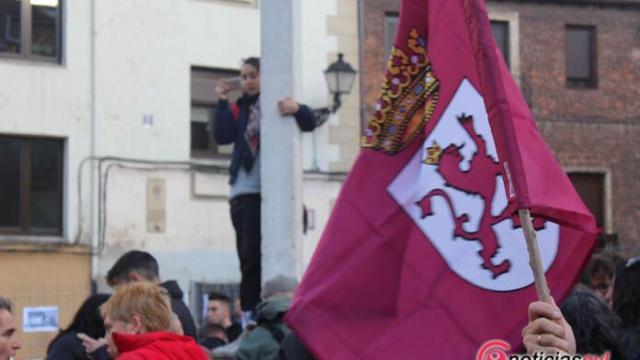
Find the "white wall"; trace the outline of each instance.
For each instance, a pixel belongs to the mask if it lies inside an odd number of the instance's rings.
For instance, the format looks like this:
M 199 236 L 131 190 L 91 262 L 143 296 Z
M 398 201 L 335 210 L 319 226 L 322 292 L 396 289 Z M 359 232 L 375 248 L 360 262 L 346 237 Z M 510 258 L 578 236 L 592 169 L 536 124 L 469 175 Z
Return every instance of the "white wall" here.
M 302 24 L 302 61 L 303 65 L 302 76 L 302 95 L 303 101 L 313 108 L 319 108 L 333 105 L 324 76 L 324 72 L 331 62 L 338 59 L 329 59 L 328 54 L 337 52 L 337 41 L 335 36 L 329 36 L 327 26 L 327 16 L 336 14 L 335 0 L 324 0 L 322 1 L 303 1 L 302 12 L 304 20 Z M 339 147 L 331 144 L 329 140 L 329 123 L 337 123 L 337 115 L 333 115 L 328 122 L 313 132 L 303 134 L 303 165 L 306 170 L 315 170 L 328 171 L 330 162 L 339 160 Z M 319 169 L 314 169 L 313 165 L 317 165 Z
M 180 0 L 130 0 L 124 2 L 102 1 L 97 11 L 99 20 L 97 41 L 98 47 L 98 98 L 100 133 L 98 153 L 152 159 L 188 160 L 190 156 L 190 141 L 189 122 L 190 96 L 189 92 L 190 66 L 196 65 L 220 68 L 237 68 L 240 58 L 259 52 L 259 13 L 255 7 L 237 5 L 216 1 Z M 146 115 L 153 115 L 153 126 L 145 126 L 142 119 Z M 121 133 L 122 128 L 127 129 L 128 141 L 123 141 Z
M 65 189 L 64 200 L 67 207 L 64 221 L 65 239 L 73 239 L 77 225 L 77 202 L 76 173 L 80 160 L 90 153 L 90 120 L 89 1 L 70 1 L 65 13 L 67 19 L 64 64 L 57 64 L 0 58 L 0 77 L 3 81 L 0 87 L 0 133 L 7 135 L 32 135 L 65 138 L 67 142 L 66 171 L 65 175 L 68 185 Z
M 219 185 L 228 182 L 226 174 L 190 174 L 184 171 L 145 171 L 114 168 L 110 171 L 107 186 L 106 210 L 107 218 L 106 238 L 108 246 L 101 257 L 98 281 L 101 289 L 107 289 L 103 277 L 120 255 L 132 249 L 139 249 L 150 252 L 159 260 L 162 278 L 178 280 L 183 290 L 189 289 L 189 281 L 206 282 L 237 282 L 241 279 L 235 247 L 235 234 L 231 225 L 226 188 Z M 314 215 L 315 228 L 308 231 L 303 240 L 303 263 L 306 267 L 316 246 L 342 184 L 342 177 L 333 178 L 323 174 L 306 174 L 304 182 L 304 204 Z M 146 228 L 146 178 L 160 178 L 166 181 L 166 231 L 162 233 L 149 233 Z M 191 184 L 192 176 L 196 178 L 195 188 Z
M 153 160 L 190 161 L 190 66 L 237 69 L 240 59 L 260 53 L 259 10 L 255 7 L 218 0 L 129 0 L 125 1 L 96 1 L 96 148 L 98 156 L 115 156 Z M 226 172 L 220 175 L 198 175 L 202 194 L 215 196 L 202 198 L 194 194 L 189 172 L 169 170 L 151 172 L 115 168 L 110 172 L 107 193 L 106 249 L 97 262 L 96 278 L 102 291 L 106 288 L 103 277 L 121 253 L 136 248 L 152 252 L 159 259 L 162 277 L 178 279 L 183 290 L 188 291 L 189 281 L 236 282 L 240 276 L 227 200 Z M 0 58 L 0 78 L 7 79 L 0 88 L 0 133 L 55 136 L 67 138 L 64 235 L 62 241 L 73 241 L 79 212 L 83 214 L 87 235 L 89 218 L 88 191 L 83 194 L 84 202 L 82 208 L 77 207 L 77 173 L 80 161 L 90 155 L 91 143 L 90 0 L 63 1 L 65 12 L 64 64 L 59 65 Z M 302 101 L 315 108 L 331 104 L 323 73 L 328 65 L 328 53 L 337 51 L 335 38 L 327 36 L 326 16 L 334 6 L 335 0 L 303 1 Z M 318 240 L 340 186 L 340 181 L 316 174 L 304 182 L 304 203 L 315 212 L 316 228 L 305 236 L 303 263 L 307 263 Z M 146 227 L 146 182 L 148 177 L 159 177 L 166 181 L 167 208 L 165 233 L 148 233 Z M 327 170 L 330 162 L 338 158 L 338 148 L 329 144 L 328 125 L 316 130 L 316 154 L 321 170 Z M 306 134 L 304 138 L 305 169 L 310 169 L 312 162 L 312 135 Z M 85 190 L 90 186 L 87 171 L 81 183 Z M 154 124 L 143 124 L 144 116 L 151 116 Z

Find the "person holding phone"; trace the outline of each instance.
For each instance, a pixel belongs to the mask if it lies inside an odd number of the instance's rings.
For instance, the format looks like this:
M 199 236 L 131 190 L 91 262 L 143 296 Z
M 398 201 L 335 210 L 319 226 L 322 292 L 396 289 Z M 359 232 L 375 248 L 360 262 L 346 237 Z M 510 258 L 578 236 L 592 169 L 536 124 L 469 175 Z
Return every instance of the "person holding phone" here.
M 215 88 L 219 99 L 215 114 L 213 128 L 215 141 L 219 144 L 234 144 L 229 171 L 231 188 L 229 197 L 231 217 L 236 234 L 236 242 L 241 271 L 240 298 L 244 317 L 255 310 L 260 301 L 261 283 L 261 247 L 260 208 L 261 204 L 260 157 L 260 122 L 261 115 L 259 98 L 260 94 L 260 60 L 254 56 L 241 61 L 240 84 L 243 94 L 235 103 L 230 103 L 228 95 L 232 87 L 227 81 L 221 80 Z M 302 131 L 312 131 L 316 125 L 316 119 L 312 110 L 307 106 L 299 103 L 291 97 L 285 97 L 278 102 L 279 111 L 284 116 L 293 116 Z

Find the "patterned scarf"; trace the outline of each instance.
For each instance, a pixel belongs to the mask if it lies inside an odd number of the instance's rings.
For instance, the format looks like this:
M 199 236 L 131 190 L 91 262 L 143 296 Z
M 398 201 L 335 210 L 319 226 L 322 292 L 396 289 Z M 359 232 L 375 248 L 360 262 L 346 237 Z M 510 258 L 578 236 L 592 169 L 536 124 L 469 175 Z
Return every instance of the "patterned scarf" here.
M 248 107 L 248 119 L 244 135 L 245 142 L 242 156 L 243 158 L 243 167 L 249 172 L 252 168 L 259 150 L 260 140 L 260 121 L 261 115 L 259 97 L 257 95 L 249 98 L 249 102 L 253 102 Z
M 260 120 L 261 114 L 260 107 L 260 103 L 261 102 L 257 101 L 249 107 L 249 112 L 248 121 L 244 136 L 246 141 L 253 156 L 255 157 L 259 149 L 260 135 Z

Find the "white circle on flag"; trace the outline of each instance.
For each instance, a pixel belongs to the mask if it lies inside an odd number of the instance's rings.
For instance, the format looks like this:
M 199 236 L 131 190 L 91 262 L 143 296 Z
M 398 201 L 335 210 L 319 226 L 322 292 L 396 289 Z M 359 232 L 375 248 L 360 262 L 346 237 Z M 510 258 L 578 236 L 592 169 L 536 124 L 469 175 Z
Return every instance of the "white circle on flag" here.
M 462 278 L 481 288 L 497 291 L 511 291 L 531 285 L 534 280 L 529 264 L 529 258 L 523 233 L 521 228 L 515 228 L 510 217 L 491 225 L 498 247 L 491 257 L 491 265 L 496 266 L 508 260 L 508 270 L 498 274 L 484 266 L 486 260 L 479 254 L 487 243 L 477 239 L 469 239 L 453 235 L 456 231 L 455 218 L 466 214 L 467 219 L 458 230 L 468 235 L 476 233 L 481 226 L 481 221 L 487 221 L 487 215 L 483 215 L 485 206 L 490 206 L 490 216 L 497 216 L 503 212 L 508 204 L 502 176 L 488 175 L 494 177 L 495 194 L 488 205 L 477 193 L 449 185 L 438 169 L 438 164 L 428 164 L 423 161 L 429 157 L 427 149 L 437 144 L 442 151 L 451 145 L 456 146 L 462 158 L 458 166 L 462 173 L 470 172 L 473 156 L 490 156 L 493 161 L 500 163 L 482 97 L 466 78 L 460 85 L 447 108 L 417 153 L 387 188 L 389 192 L 434 246 L 451 269 Z M 547 271 L 557 255 L 560 226 L 547 220 L 542 229 L 537 230 L 537 238 L 540 246 L 543 268 Z M 485 142 L 486 154 L 478 154 L 478 147 L 458 119 L 462 114 L 472 117 L 473 129 Z M 434 191 L 443 195 L 429 197 L 430 214 L 425 216 L 422 207 L 417 204 Z

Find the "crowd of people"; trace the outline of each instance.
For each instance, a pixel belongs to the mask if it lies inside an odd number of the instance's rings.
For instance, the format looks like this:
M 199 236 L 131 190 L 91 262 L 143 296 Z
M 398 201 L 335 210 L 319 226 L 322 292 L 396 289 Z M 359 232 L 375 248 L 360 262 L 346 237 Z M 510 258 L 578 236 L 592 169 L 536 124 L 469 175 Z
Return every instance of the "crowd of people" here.
M 78 309 L 70 324 L 56 335 L 47 348 L 47 360 L 168 359 L 194 360 L 211 359 L 280 359 L 280 345 L 291 333 L 284 323 L 283 318 L 289 307 L 297 282 L 295 278 L 279 276 L 264 283 L 256 315 L 256 321 L 250 321 L 243 326 L 239 321 L 243 313 L 234 314 L 231 298 L 226 294 L 215 292 L 208 294 L 207 313 L 197 333 L 191 313 L 183 301 L 183 294 L 175 281 L 161 282 L 157 260 L 149 253 L 135 250 L 126 253 L 119 258 L 108 273 L 107 282 L 113 289 L 113 294 L 95 294 L 88 297 Z M 10 300 L 0 297 L 0 360 L 10 360 L 22 346 L 16 335 L 17 329 Z M 303 359 L 294 354 L 287 359 Z
M 535 352 L 579 354 L 610 354 L 610 359 L 623 360 L 640 360 L 640 256 L 626 260 L 616 255 L 608 253 L 596 253 L 587 265 L 578 284 L 560 306 L 539 301 L 532 303 L 529 308 L 529 323 L 523 330 L 523 342 L 528 352 Z
M 108 273 L 107 280 L 113 288 L 113 294 L 96 294 L 89 296 L 79 308 L 69 325 L 56 335 L 47 348 L 47 360 L 166 359 L 209 359 L 270 360 L 281 359 L 312 360 L 312 356 L 285 323 L 283 319 L 289 308 L 297 283 L 295 278 L 279 276 L 264 283 L 254 319 L 242 324 L 243 314 L 228 293 L 210 292 L 205 315 L 197 333 L 191 313 L 182 300 L 182 292 L 175 281 L 161 282 L 157 262 L 151 254 L 141 251 L 130 251 L 119 258 Z M 529 322 L 522 331 L 523 344 L 527 353 L 566 354 L 610 354 L 609 360 L 640 360 L 640 258 L 624 259 L 596 254 L 587 265 L 579 282 L 568 297 L 560 304 L 535 301 L 529 305 Z M 10 360 L 21 347 L 11 303 L 8 299 L 0 297 L 0 360 Z

